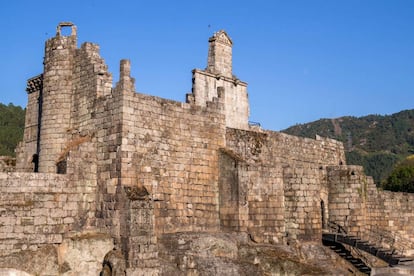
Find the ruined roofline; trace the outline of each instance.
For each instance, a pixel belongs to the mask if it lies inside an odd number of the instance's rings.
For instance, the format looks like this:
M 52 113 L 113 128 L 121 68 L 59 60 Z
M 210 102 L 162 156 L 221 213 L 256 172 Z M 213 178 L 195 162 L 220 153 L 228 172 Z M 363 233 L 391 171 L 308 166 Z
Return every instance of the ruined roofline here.
M 76 25 L 71 22 L 60 22 L 57 27 L 56 30 L 56 36 L 62 36 L 61 31 L 62 27 L 71 27 L 71 35 L 69 36 L 76 36 L 77 34 L 77 29 Z

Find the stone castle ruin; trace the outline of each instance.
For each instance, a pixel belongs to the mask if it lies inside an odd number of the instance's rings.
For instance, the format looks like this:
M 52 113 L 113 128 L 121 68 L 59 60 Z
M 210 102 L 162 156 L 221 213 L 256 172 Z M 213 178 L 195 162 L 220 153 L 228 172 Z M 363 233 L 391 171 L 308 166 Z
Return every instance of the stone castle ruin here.
M 85 42 L 78 49 L 76 27 L 71 23 L 59 23 L 56 36 L 46 41 L 43 73 L 28 80 L 27 85 L 28 100 L 23 141 L 18 145 L 15 171 L 0 173 L 0 263 L 0 267 L 19 270 L 34 274 L 33 262 L 43 264 L 43 268 L 64 275 L 148 275 L 168 275 L 161 264 L 161 241 L 178 233 L 244 233 L 254 243 L 277 245 L 311 241 L 321 245 L 323 233 L 333 224 L 360 238 L 395 250 L 406 256 L 414 256 L 414 195 L 377 190 L 371 177 L 366 176 L 361 167 L 346 165 L 343 144 L 335 140 L 319 137 L 315 139 L 301 138 L 249 125 L 249 104 L 246 83 L 236 78 L 232 71 L 232 41 L 225 31 L 216 32 L 209 40 L 207 68 L 192 70 L 192 91 L 186 97 L 186 102 L 178 102 L 138 93 L 135 88 L 135 80 L 130 74 L 130 61 L 121 59 L 119 80 L 115 85 L 96 44 Z M 70 28 L 70 34 L 66 36 L 61 33 L 61 28 Z M 187 268 L 196 269 L 196 264 L 187 263 Z M 58 253 L 55 261 L 51 258 L 52 251 Z M 82 259 L 83 263 L 75 262 L 76 255 Z

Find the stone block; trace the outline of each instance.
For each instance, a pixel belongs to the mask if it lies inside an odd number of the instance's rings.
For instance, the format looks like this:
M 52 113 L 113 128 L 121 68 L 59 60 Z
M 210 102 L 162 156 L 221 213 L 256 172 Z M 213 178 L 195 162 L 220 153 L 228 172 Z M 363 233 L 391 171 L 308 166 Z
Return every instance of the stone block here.
M 36 225 L 42 225 L 47 223 L 47 217 L 45 216 L 35 216 L 34 219 L 33 224 Z

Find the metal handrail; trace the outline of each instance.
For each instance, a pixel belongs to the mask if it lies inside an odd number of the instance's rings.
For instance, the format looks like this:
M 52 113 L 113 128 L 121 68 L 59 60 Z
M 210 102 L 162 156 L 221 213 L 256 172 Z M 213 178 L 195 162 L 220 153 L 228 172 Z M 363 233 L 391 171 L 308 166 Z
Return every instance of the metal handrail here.
M 343 234 L 347 235 L 347 231 L 345 227 L 340 225 L 341 224 L 335 223 L 337 222 L 328 221 L 328 227 L 335 231 L 337 233 Z
M 249 126 L 256 126 L 260 127 L 262 125 L 258 122 L 250 121 L 248 121 Z
M 396 255 L 397 251 L 394 247 L 396 240 L 395 236 L 390 238 L 389 244 L 392 248 L 386 249 L 382 248 L 381 245 L 370 244 L 368 240 L 366 241 L 362 240 L 356 236 L 348 235 L 346 228 L 335 222 L 328 221 L 327 225 L 331 230 L 333 234 L 322 234 L 329 240 L 349 245 L 355 249 L 355 253 L 360 257 L 362 257 L 360 250 L 364 251 L 387 262 L 391 266 L 399 263 L 401 259 L 405 255 L 398 256 Z M 380 238 L 381 243 L 384 239 L 386 235 L 380 233 L 376 233 Z M 334 235 L 331 237 L 328 235 Z

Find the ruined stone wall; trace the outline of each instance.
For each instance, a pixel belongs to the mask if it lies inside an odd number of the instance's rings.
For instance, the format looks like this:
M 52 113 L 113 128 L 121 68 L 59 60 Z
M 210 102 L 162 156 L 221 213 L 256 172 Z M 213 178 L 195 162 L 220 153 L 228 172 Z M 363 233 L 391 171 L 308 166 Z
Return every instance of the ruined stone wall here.
M 95 112 L 96 116 L 96 134 L 97 176 L 97 187 L 98 191 L 97 198 L 97 224 L 99 228 L 106 232 L 110 233 L 114 237 L 120 237 L 119 204 L 117 194 L 117 189 L 120 184 L 120 147 L 122 138 L 121 135 L 121 97 L 108 97 L 108 99 L 100 99 L 97 103 Z
M 401 193 L 379 190 L 373 185 L 369 185 L 367 193 L 367 207 L 369 211 L 367 214 L 367 231 L 364 233 L 367 238 L 385 247 L 390 246 L 397 249 L 401 254 L 414 256 L 414 194 L 406 193 Z
M 237 231 L 246 230 L 246 227 L 243 227 L 243 221 L 246 220 L 239 206 L 246 202 L 245 195 L 241 193 L 244 191 L 241 186 L 242 182 L 238 180 L 240 179 L 242 171 L 239 168 L 241 165 L 238 158 L 222 150 L 221 149 L 219 157 L 219 168 L 220 166 L 219 175 L 219 205 L 220 229 L 227 231 Z
M 214 74 L 219 74 L 230 78 L 233 77 L 232 72 L 232 46 L 233 42 L 232 41 L 225 31 L 221 30 L 213 34 L 213 36 L 209 38 L 209 48 L 208 53 L 207 66 L 206 71 L 210 72 Z
M 294 165 L 311 166 L 316 167 L 330 165 L 338 165 L 345 162 L 345 155 L 342 143 L 333 139 L 317 137 L 317 139 L 303 138 L 277 132 L 269 131 L 250 131 L 227 128 L 226 135 L 226 147 L 251 163 L 257 163 L 271 165 Z
M 366 220 L 369 213 L 367 206 L 368 197 L 367 190 L 369 185 L 374 185 L 372 178 L 365 175 L 361 166 L 333 166 L 327 168 L 328 172 L 329 194 L 329 220 L 339 225 L 351 234 L 360 236 L 366 231 Z
M 85 42 L 79 50 L 76 45 L 76 28 L 70 24 L 61 25 L 72 27 L 72 35 L 65 37 L 60 35 L 59 26 L 57 36 L 46 42 L 45 73 L 30 80 L 29 99 L 24 140 L 18 151 L 18 170 L 27 172 L 33 170 L 32 157 L 40 149 L 39 171 L 49 173 L 0 173 L 0 213 L 0 254 L 7 254 L 44 245 L 61 243 L 66 232 L 78 232 L 88 229 L 108 233 L 114 239 L 115 247 L 122 252 L 129 273 L 136 275 L 155 275 L 159 269 L 157 238 L 165 234 L 190 231 L 214 232 L 219 231 L 246 231 L 254 241 L 274 243 L 299 239 L 318 240 L 328 221 L 334 221 L 352 233 L 370 238 L 372 233 L 389 238 L 402 251 L 413 248 L 413 197 L 409 195 L 378 191 L 371 178 L 364 175 L 361 167 L 345 165 L 345 156 L 342 143 L 318 137 L 314 139 L 301 138 L 275 132 L 249 128 L 248 121 L 249 109 L 246 84 L 231 74 L 231 41 L 223 31 L 215 39 L 220 43 L 209 49 L 208 67 L 205 71 L 193 70 L 193 93 L 188 95 L 187 104 L 136 93 L 134 80 L 130 75 L 129 61 L 121 60 L 119 83 L 112 90 L 112 78 L 95 44 Z M 39 144 L 38 142 L 40 92 L 44 92 Z M 62 170 L 63 175 L 56 174 L 59 162 Z
M 400 193 L 379 190 L 376 186 L 371 177 L 365 175 L 361 166 L 335 166 L 328 168 L 329 196 L 329 220 L 341 225 L 349 233 L 358 236 L 375 244 L 388 248 L 395 248 L 401 253 L 407 255 L 413 255 L 414 241 L 414 194 Z
M 58 157 L 58 161 L 65 161 L 67 168 L 66 173 L 72 174 L 72 180 L 78 183 L 82 186 L 92 186 L 97 187 L 98 171 L 98 158 L 105 159 L 102 154 L 98 149 L 102 138 L 98 133 L 101 129 L 100 121 L 105 120 L 111 120 L 111 116 L 104 112 L 98 108 L 111 95 L 112 79 L 111 75 L 107 71 L 107 67 L 104 61 L 99 54 L 99 46 L 91 43 L 84 43 L 81 47 L 75 51 L 73 59 L 71 112 L 70 121 L 70 127 L 67 131 L 67 141 L 64 146 Z M 97 113 L 101 112 L 98 119 Z
M 74 58 L 73 73 L 72 82 L 73 86 L 71 116 L 71 133 L 83 135 L 91 135 L 94 130 L 96 101 L 97 98 L 107 96 L 111 94 L 112 84 L 112 78 L 111 74 L 107 72 L 107 67 L 104 61 L 99 54 L 99 46 L 91 43 L 83 43 L 80 49 L 76 50 Z
M 241 157 L 230 151 L 222 150 L 220 161 L 219 196 L 220 202 L 220 207 L 219 212 L 220 216 L 221 230 L 226 231 L 237 231 L 248 232 L 253 240 L 260 242 L 264 241 L 269 242 L 277 242 L 279 238 L 283 237 L 285 230 L 283 211 L 283 187 L 281 167 L 270 167 L 253 164 L 244 161 Z
M 217 184 L 218 174 L 218 148 L 224 144 L 224 117 L 222 113 L 222 104 L 218 98 L 206 107 L 201 107 L 162 99 L 134 92 L 134 81 L 129 75 L 129 61 L 121 61 L 121 77 L 111 95 L 98 99 L 95 111 L 96 135 L 92 141 L 96 141 L 97 159 L 97 201 L 96 224 L 101 231 L 110 233 L 115 240 L 116 247 L 122 250 L 130 273 L 142 273 L 136 275 L 151 275 L 158 272 L 158 260 L 157 237 L 164 233 L 183 231 L 214 231 L 219 229 Z
M 231 77 L 219 76 L 206 71 L 197 70 L 193 70 L 193 91 L 191 95 L 197 105 L 205 106 L 207 102 L 211 101 L 213 98 L 218 96 L 217 89 L 220 87 L 224 88 L 224 96 L 226 120 L 226 126 L 229 127 L 241 129 L 248 129 L 249 107 L 247 89 L 247 84 L 235 78 Z
M 16 170 L 16 158 L 9 156 L 0 156 L 0 172 L 15 172 Z
M 224 107 L 226 126 L 231 128 L 248 129 L 249 107 L 247 88 L 247 83 L 240 81 L 232 72 L 232 41 L 225 31 L 219 31 L 209 38 L 209 44 L 207 66 L 205 70 L 193 69 L 193 80 L 192 93 L 187 95 L 187 102 L 201 106 L 205 106 L 215 98 L 218 97 L 219 89 L 224 90 Z
M 125 93 L 122 106 L 122 143 L 120 151 L 121 157 L 121 175 L 122 185 L 129 186 L 140 186 L 146 189 L 154 201 L 155 229 L 158 234 L 182 231 L 206 231 L 217 230 L 219 226 L 218 211 L 218 161 L 219 153 L 218 149 L 224 146 L 225 125 L 222 111 L 222 99 L 218 98 L 204 107 L 181 103 L 136 93 Z
M 61 243 L 65 235 L 70 235 L 71 232 L 81 231 L 90 227 L 91 221 L 94 217 L 95 195 L 95 191 L 92 186 L 88 191 L 86 187 L 75 186 L 68 179 L 67 175 L 35 173 L 0 173 L 0 189 L 2 192 L 0 196 L 0 255 L 6 255 L 28 249 L 35 250 L 43 245 L 50 244 L 57 244 Z
M 110 112 L 105 104 L 101 109 L 95 108 L 108 99 L 111 92 L 111 76 L 106 71 L 106 66 L 99 55 L 99 46 L 89 43 L 84 43 L 80 49 L 76 49 L 76 34 L 72 31 L 72 35 L 68 37 L 57 36 L 46 42 L 45 78 L 42 84 L 41 75 L 28 81 L 29 100 L 24 140 L 20 148 L 22 153 L 18 155 L 18 169 L 22 171 L 33 171 L 32 156 L 37 150 L 38 126 L 38 115 L 42 107 L 41 150 L 40 171 L 46 171 L 50 173 L 19 173 L 3 175 L 0 181 L 2 193 L 2 214 L 1 219 L 5 227 L 3 233 L 7 233 L 3 254 L 15 252 L 29 248 L 34 249 L 45 244 L 61 244 L 64 235 L 89 229 L 94 230 L 100 218 L 95 211 L 102 210 L 98 195 L 102 192 L 98 183 L 98 167 L 101 171 L 105 159 L 109 157 L 107 149 L 103 150 L 103 137 L 109 134 L 98 129 L 106 122 L 110 124 Z M 57 174 L 57 165 L 58 161 L 64 161 L 64 170 Z M 112 234 L 112 223 L 106 228 L 100 229 Z M 45 84 L 43 103 L 40 98 L 41 89 Z M 96 118 L 99 111 L 99 123 Z
M 43 76 L 39 75 L 28 80 L 26 90 L 28 94 L 28 103 L 26 107 L 25 118 L 25 124 L 23 140 L 19 144 L 16 149 L 17 162 L 16 166 L 16 170 L 20 172 L 33 172 L 35 169 L 35 165 L 33 161 L 34 155 L 39 153 L 38 152 L 39 118 L 40 107 L 42 100 L 42 96 Z
M 328 192 L 326 180 L 326 170 L 322 167 L 296 165 L 292 167 L 286 167 L 283 169 L 284 187 L 284 193 L 286 232 L 287 239 L 313 240 L 319 240 L 321 236 L 323 228 L 327 222 L 325 204 L 328 204 Z
M 1 175 L 0 183 L 2 192 L 1 205 L 2 239 L 3 233 L 7 233 L 1 254 L 8 254 L 29 248 L 34 249 L 46 244 L 60 244 L 65 234 L 78 233 L 84 230 L 97 231 L 96 225 L 99 230 L 110 234 L 119 242 L 120 222 L 119 213 L 123 210 L 116 206 L 117 200 L 115 193 L 119 178 L 119 156 L 111 154 L 118 151 L 116 145 L 122 142 L 115 134 L 121 123 L 120 110 L 122 97 L 112 97 L 112 79 L 103 60 L 99 54 L 99 47 L 91 43 L 84 43 L 78 50 L 77 46 L 76 27 L 69 23 L 59 24 L 57 35 L 46 42 L 44 68 L 43 74 L 29 80 L 27 89 L 29 98 L 24 139 L 18 151 L 18 171 L 33 171 L 32 156 L 40 149 L 39 174 L 17 174 Z M 60 27 L 72 27 L 71 36 L 61 36 Z M 40 143 L 38 142 L 39 116 L 41 110 Z M 43 101 L 40 99 L 43 91 Z
M 70 129 L 71 103 L 72 97 L 72 75 L 74 51 L 77 49 L 77 40 L 76 33 L 73 33 L 69 36 L 62 36 L 59 34 L 46 42 L 45 51 L 43 83 L 43 102 L 41 124 L 40 137 L 39 172 L 52 173 L 56 173 L 60 155 L 64 149 L 68 139 L 67 131 Z
M 240 201 L 238 208 L 231 214 L 231 209 L 219 211 L 240 221 L 240 225 L 245 225 L 239 229 L 246 230 L 257 239 L 264 239 L 268 241 L 279 241 L 285 238 L 319 239 L 322 227 L 322 217 L 321 202 L 328 203 L 325 164 L 337 165 L 342 162 L 345 158 L 342 144 L 334 140 L 317 138 L 317 140 L 297 137 L 270 131 L 247 131 L 228 128 L 226 134 L 226 150 L 231 158 L 238 164 L 237 171 L 238 193 L 244 196 Z M 222 180 L 219 185 L 228 185 Z

